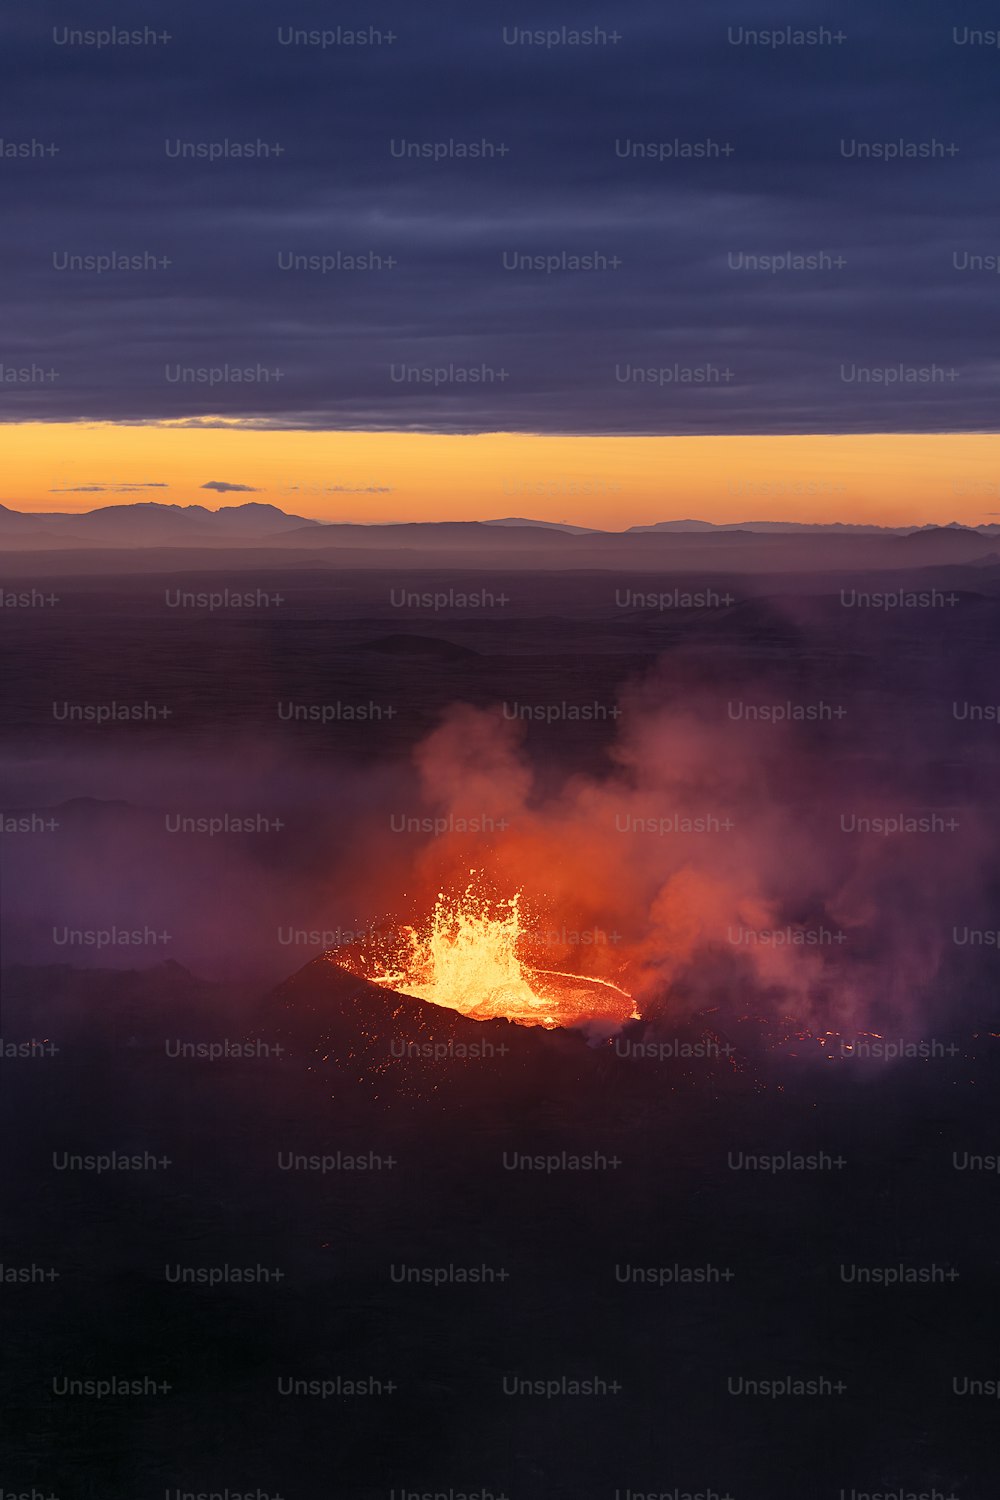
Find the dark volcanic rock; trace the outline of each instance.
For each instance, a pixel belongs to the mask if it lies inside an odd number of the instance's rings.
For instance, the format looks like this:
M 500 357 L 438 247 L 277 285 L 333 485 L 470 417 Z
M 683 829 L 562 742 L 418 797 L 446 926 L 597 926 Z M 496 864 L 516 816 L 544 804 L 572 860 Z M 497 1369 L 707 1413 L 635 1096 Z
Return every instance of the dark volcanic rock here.
M 608 1072 L 608 1054 L 592 1047 L 580 1033 L 522 1025 L 503 1019 L 478 1021 L 450 1009 L 370 983 L 338 966 L 333 954 L 323 954 L 310 962 L 276 989 L 266 1002 L 265 1024 L 289 1047 L 290 1052 L 334 1085 L 334 1093 L 359 1092 L 372 1098 L 446 1099 L 452 1104 L 514 1107 L 532 1112 L 561 1096 L 580 1098 L 580 1089 L 601 1080 Z
M 473 658 L 481 654 L 472 649 L 440 638 L 399 633 L 361 643 L 359 649 L 387 655 L 400 655 L 417 658 L 452 661 Z

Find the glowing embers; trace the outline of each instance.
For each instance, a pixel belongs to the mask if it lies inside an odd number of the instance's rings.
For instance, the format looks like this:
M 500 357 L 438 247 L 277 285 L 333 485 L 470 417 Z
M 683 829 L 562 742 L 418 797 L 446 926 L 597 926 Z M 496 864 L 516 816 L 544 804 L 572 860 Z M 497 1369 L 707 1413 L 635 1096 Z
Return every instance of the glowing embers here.
M 608 981 L 533 966 L 522 957 L 530 939 L 522 923 L 520 895 L 501 900 L 487 894 L 474 877 L 460 894 L 439 893 L 427 925 L 401 928 L 397 939 L 377 953 L 362 952 L 354 959 L 337 959 L 373 983 L 459 1011 L 479 1021 L 502 1017 L 522 1023 L 547 1027 L 589 1025 L 597 1022 L 618 1026 L 634 1015 L 632 997 Z

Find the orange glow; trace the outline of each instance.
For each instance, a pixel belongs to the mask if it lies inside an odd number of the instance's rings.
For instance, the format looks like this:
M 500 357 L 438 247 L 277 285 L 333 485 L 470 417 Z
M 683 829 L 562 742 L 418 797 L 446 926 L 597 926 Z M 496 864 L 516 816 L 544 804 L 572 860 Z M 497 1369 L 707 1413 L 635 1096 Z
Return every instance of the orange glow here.
M 691 517 L 717 522 L 766 519 L 896 525 L 990 521 L 1000 512 L 1000 434 L 635 437 L 551 436 L 497 432 L 466 436 L 388 432 L 353 432 L 262 429 L 218 419 L 218 425 L 77 423 L 10 423 L 3 426 L 4 504 L 21 509 L 73 511 L 138 500 L 216 506 L 256 500 L 316 519 L 373 522 L 531 517 L 614 530 L 666 519 Z M 251 490 L 219 493 L 202 487 L 211 481 L 250 486 Z M 124 485 L 156 486 L 125 492 Z
M 525 1024 L 547 1027 L 579 1025 L 602 1020 L 618 1025 L 635 1015 L 630 995 L 611 983 L 562 972 L 527 967 L 518 954 L 526 935 L 522 925 L 519 893 L 504 901 L 491 900 L 472 880 L 460 896 L 439 893 L 429 922 L 424 929 L 402 928 L 397 949 L 386 963 L 360 957 L 345 965 L 377 984 L 460 1012 L 478 1021 L 503 1017 Z

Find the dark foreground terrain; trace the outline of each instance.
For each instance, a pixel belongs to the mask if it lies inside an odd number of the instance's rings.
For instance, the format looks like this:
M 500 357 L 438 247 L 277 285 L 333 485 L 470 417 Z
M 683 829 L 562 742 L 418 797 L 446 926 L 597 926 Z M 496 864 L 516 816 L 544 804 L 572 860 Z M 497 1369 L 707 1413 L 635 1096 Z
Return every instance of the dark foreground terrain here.
M 771 1036 L 744 1034 L 730 1052 L 725 1029 L 703 1023 L 633 1035 L 699 1051 L 691 1061 L 635 1059 L 570 1035 L 479 1023 L 367 989 L 319 959 L 261 1005 L 239 1038 L 258 1050 L 248 1059 L 169 1056 L 185 1036 L 234 1045 L 233 1028 L 209 1019 L 233 1003 L 174 966 L 140 975 L 19 970 L 5 976 L 10 1033 L 25 1036 L 32 1016 L 50 1019 L 61 1050 L 4 1063 L 6 1155 L 4 1269 L 35 1267 L 58 1278 L 4 1286 L 8 1486 L 87 1497 L 209 1491 L 373 1500 L 394 1490 L 571 1496 L 684 1491 L 754 1497 L 894 1490 L 988 1497 L 995 1464 L 995 1400 L 956 1392 L 966 1379 L 995 1381 L 996 1172 L 963 1168 L 968 1153 L 996 1154 L 996 1042 L 942 1038 L 953 1054 L 860 1073 L 855 1063 L 775 1056 Z M 143 1395 L 56 1395 L 54 1381 L 115 1377 L 156 1383 Z M 598 1382 L 596 1395 L 505 1395 L 512 1380 Z M 281 1394 L 290 1381 L 381 1381 L 370 1394 Z M 142 1170 L 73 1168 L 62 1153 L 99 1156 L 113 1149 L 144 1159 Z M 821 1394 L 741 1395 L 739 1381 L 826 1381 Z M 856 1268 L 922 1269 L 924 1284 L 857 1283 Z M 789 1160 L 788 1170 L 748 1170 L 749 1154 Z M 183 1282 L 180 1268 L 218 1273 L 216 1286 Z M 232 1282 L 247 1268 L 267 1281 Z
M 998 1195 L 996 919 L 998 577 L 991 561 L 889 574 L 692 576 L 309 569 L 125 573 L 85 576 L 19 553 L 17 584 L 59 602 L 4 610 L 3 1060 L 4 1493 L 125 1500 L 189 1493 L 378 1500 L 414 1493 L 521 1497 L 712 1496 L 746 1500 L 894 1493 L 986 1500 L 996 1494 Z M 532 774 L 509 831 L 457 848 L 466 865 L 523 849 L 526 881 L 542 867 L 578 926 L 617 927 L 643 964 L 643 1017 L 611 1040 L 474 1021 L 352 980 L 323 952 L 392 912 L 445 840 L 392 829 L 402 816 L 454 811 L 456 758 L 415 769 L 414 754 L 453 704 L 528 706 L 519 753 Z M 805 981 L 733 948 L 731 909 L 759 928 L 774 926 L 846 934 Z M 642 842 L 622 858 L 615 810 L 736 813 L 732 840 Z M 842 831 L 856 813 L 939 817 L 937 833 L 857 838 Z M 827 720 L 747 727 L 730 704 L 829 704 Z M 171 607 L 168 590 L 255 589 L 283 601 L 240 608 Z M 173 833 L 179 815 L 273 818 L 266 835 Z M 486 591 L 504 604 L 393 604 L 401 587 L 419 593 Z M 844 599 L 894 588 L 926 593 L 930 602 L 862 607 Z M 164 717 L 106 718 L 65 713 L 115 704 L 170 709 Z M 620 602 L 677 587 L 719 596 L 701 604 Z M 479 748 L 461 765 L 484 806 L 498 770 L 475 777 Z M 680 872 L 683 881 L 665 919 L 652 897 Z M 283 717 L 287 705 L 335 706 L 337 717 Z M 546 716 L 557 705 L 602 705 L 604 714 Z M 872 1044 L 881 1038 L 916 1050 L 889 1061 Z M 365 703 L 393 708 L 391 716 L 344 714 Z

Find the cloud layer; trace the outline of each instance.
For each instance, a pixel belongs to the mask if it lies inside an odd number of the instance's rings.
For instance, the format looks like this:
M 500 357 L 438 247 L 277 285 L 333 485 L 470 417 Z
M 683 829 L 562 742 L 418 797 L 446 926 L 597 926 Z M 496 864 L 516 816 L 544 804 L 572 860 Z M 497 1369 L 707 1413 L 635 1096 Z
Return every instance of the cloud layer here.
M 761 44 L 759 8 L 740 1 L 682 12 L 635 0 L 585 19 L 552 5 L 525 22 L 560 39 L 523 41 L 506 7 L 438 1 L 418 13 L 394 0 L 351 19 L 370 39 L 360 43 L 311 3 L 293 16 L 258 1 L 201 9 L 137 5 L 128 14 L 143 43 L 92 44 L 37 14 L 7 19 L 0 33 L 0 81 L 7 107 L 1 166 L 6 205 L 3 366 L 6 417 L 149 420 L 222 414 L 278 426 L 573 432 L 770 432 L 982 429 L 996 425 L 996 359 L 990 330 L 997 289 L 992 203 L 997 140 L 996 50 L 969 39 L 991 19 L 974 3 L 960 21 L 893 2 L 839 21 L 812 1 L 796 8 L 795 27 L 819 34 L 815 44 Z M 607 40 L 578 45 L 561 39 L 585 24 L 603 28 Z M 336 39 L 301 42 L 312 28 Z

